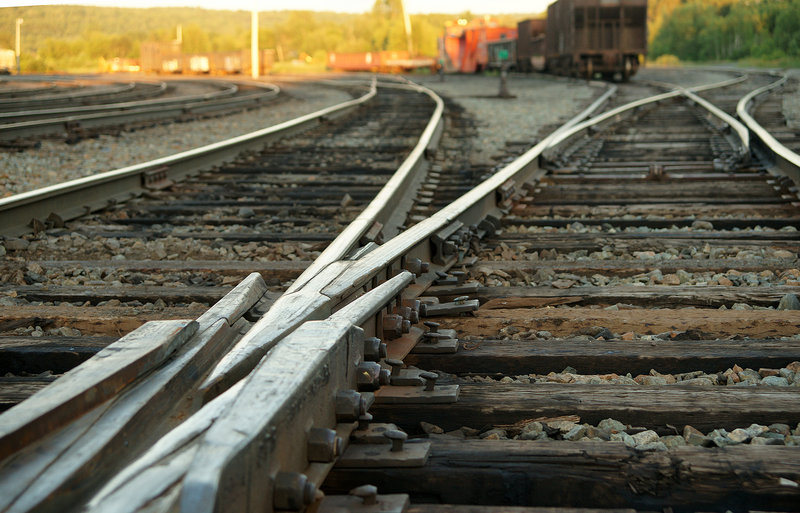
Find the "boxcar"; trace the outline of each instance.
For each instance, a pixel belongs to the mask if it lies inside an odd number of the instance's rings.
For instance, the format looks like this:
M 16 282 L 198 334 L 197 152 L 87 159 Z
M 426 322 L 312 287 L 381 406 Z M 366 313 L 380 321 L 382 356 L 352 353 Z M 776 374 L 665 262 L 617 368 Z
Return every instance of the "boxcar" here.
M 427 57 L 412 57 L 408 51 L 380 51 L 376 52 L 340 53 L 332 52 L 328 54 L 327 67 L 334 70 L 341 71 L 391 72 L 406 72 L 421 68 L 433 68 L 435 64 L 434 59 Z
M 559 74 L 591 78 L 597 73 L 601 73 L 606 79 L 618 74 L 625 80 L 637 71 L 641 55 L 646 54 L 646 24 L 647 0 L 560 0 L 548 6 L 547 28 L 545 42 L 546 67 L 548 71 Z
M 529 19 L 518 22 L 517 30 L 518 34 L 516 51 L 517 69 L 522 72 L 541 71 L 545 69 L 545 43 L 546 19 Z

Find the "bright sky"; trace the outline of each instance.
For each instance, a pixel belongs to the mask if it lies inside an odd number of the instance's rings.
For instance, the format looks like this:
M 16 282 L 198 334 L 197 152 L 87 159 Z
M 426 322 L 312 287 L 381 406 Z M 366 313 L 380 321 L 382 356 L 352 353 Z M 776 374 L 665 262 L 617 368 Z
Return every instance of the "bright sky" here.
M 281 10 L 305 10 L 349 12 L 361 13 L 371 9 L 375 0 L 216 0 L 57 0 L 53 1 L 31 0 L 0 0 L 0 7 L 61 4 L 127 7 L 167 7 L 171 6 L 200 7 L 211 9 L 248 10 L 255 9 L 268 11 Z M 484 0 L 404 0 L 409 13 L 458 13 L 468 10 L 474 13 L 533 13 L 545 11 L 547 5 L 555 0 L 498 0 L 488 3 Z

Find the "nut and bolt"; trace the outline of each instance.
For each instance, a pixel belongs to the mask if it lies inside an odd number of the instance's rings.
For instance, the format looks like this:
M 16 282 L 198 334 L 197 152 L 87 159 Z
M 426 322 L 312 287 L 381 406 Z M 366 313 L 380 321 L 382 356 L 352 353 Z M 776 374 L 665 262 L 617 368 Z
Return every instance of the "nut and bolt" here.
M 382 318 L 383 334 L 383 339 L 388 340 L 392 340 L 400 337 L 403 333 L 408 332 L 408 330 L 404 331 L 404 321 L 406 324 L 407 322 L 410 330 L 410 323 L 397 314 L 384 314 Z
M 377 487 L 373 485 L 367 485 L 369 484 L 360 486 L 349 491 L 349 495 L 352 495 L 361 498 L 363 502 L 363 505 L 373 505 L 377 504 Z
M 401 301 L 403 305 L 408 307 L 412 310 L 409 318 L 412 324 L 416 324 L 421 320 L 419 315 L 421 303 L 418 299 L 405 299 Z
M 333 429 L 325 428 L 312 428 L 309 433 L 307 444 L 308 460 L 312 462 L 321 462 L 325 463 L 333 461 L 341 452 L 342 444 L 342 440 Z
M 381 374 L 382 369 L 379 363 L 371 362 L 362 362 L 358 365 L 357 372 L 357 389 L 360 391 L 373 391 L 380 388 L 382 379 Z
M 423 324 L 427 327 L 428 327 L 431 333 L 438 333 L 438 329 L 440 325 L 439 323 L 432 321 L 424 321 Z
M 335 413 L 337 422 L 353 422 L 358 420 L 358 418 L 366 413 L 366 401 L 356 390 L 345 390 L 337 393 L 335 397 Z
M 372 414 L 366 413 L 358 418 L 358 425 L 357 430 L 365 430 L 369 428 L 369 424 L 373 418 Z
M 273 503 L 274 509 L 279 510 L 299 511 L 303 509 L 314 501 L 317 492 L 317 488 L 315 484 L 308 480 L 304 474 L 293 472 L 281 472 L 275 477 L 273 491 Z
M 396 359 L 385 359 L 385 363 L 391 367 L 391 377 L 398 377 L 402 368 L 404 364 L 402 360 Z
M 457 297 L 452 301 L 456 304 L 462 304 L 469 300 L 470 299 L 469 296 L 461 296 Z
M 403 268 L 404 269 L 418 276 L 419 276 L 428 272 L 430 267 L 429 262 L 425 262 L 418 258 L 413 257 L 406 259 L 405 264 Z
M 419 377 L 424 380 L 425 391 L 434 391 L 435 383 L 438 378 L 438 374 L 432 372 L 424 371 L 419 374 Z
M 364 340 L 364 360 L 368 361 L 377 362 L 386 357 L 387 353 L 387 347 L 385 343 L 382 343 L 380 339 L 376 337 L 369 337 Z
M 392 445 L 391 452 L 399 452 L 403 450 L 403 443 L 407 440 L 408 436 L 407 434 L 401 431 L 397 430 L 387 430 L 383 435 L 390 440 Z

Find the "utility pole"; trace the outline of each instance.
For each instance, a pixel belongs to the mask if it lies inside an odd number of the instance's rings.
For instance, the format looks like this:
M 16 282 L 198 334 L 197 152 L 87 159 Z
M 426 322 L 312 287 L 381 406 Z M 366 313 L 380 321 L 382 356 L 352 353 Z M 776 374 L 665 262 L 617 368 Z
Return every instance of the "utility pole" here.
M 258 11 L 254 9 L 251 16 L 251 75 L 253 79 L 258 79 L 260 74 L 259 71 L 259 49 L 258 45 L 259 41 L 258 28 Z
M 409 54 L 409 58 L 413 57 L 412 28 L 411 26 L 410 17 L 405 7 L 403 0 L 400 0 L 400 5 L 403 13 L 405 29 L 407 41 L 407 47 Z
M 21 26 L 23 22 L 23 18 L 16 18 L 16 30 L 15 51 L 17 71 L 18 76 L 21 73 L 20 57 L 21 53 Z

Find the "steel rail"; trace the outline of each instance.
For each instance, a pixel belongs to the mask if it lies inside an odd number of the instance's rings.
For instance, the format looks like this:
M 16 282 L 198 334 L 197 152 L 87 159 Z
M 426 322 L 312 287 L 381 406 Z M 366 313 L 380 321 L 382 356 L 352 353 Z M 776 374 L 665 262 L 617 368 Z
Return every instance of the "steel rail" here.
M 281 91 L 276 87 L 265 87 L 266 92 L 256 92 L 230 97 L 203 99 L 192 98 L 187 101 L 178 99 L 170 99 L 162 104 L 144 104 L 131 108 L 113 109 L 99 109 L 94 113 L 74 115 L 65 117 L 26 121 L 0 125 L 0 139 L 12 140 L 25 136 L 46 135 L 62 131 L 66 133 L 77 128 L 91 128 L 135 122 L 175 118 L 188 114 L 202 114 L 231 108 L 237 106 L 275 98 Z
M 672 91 L 634 101 L 598 115 L 584 122 L 556 134 L 547 148 L 546 158 L 556 153 L 574 138 L 584 134 L 602 123 L 614 122 L 624 114 L 630 114 L 636 109 L 646 105 L 663 101 L 683 95 L 690 99 L 694 92 L 703 91 L 730 86 L 747 79 L 744 77 L 737 77 L 732 79 L 705 85 L 692 87 L 688 89 L 677 87 L 671 84 L 661 83 L 658 87 L 672 88 Z M 733 125 L 742 125 L 728 116 L 720 119 L 724 122 L 733 121 Z M 747 139 L 740 139 L 742 146 L 749 148 Z M 745 131 L 737 127 L 736 132 L 741 137 Z M 722 110 L 717 109 L 710 113 L 716 116 L 715 112 L 725 114 Z M 704 108 L 709 104 L 705 101 Z M 742 154 L 740 149 L 738 153 Z
M 54 108 L 28 110 L 24 111 L 0 112 L 0 121 L 23 119 L 31 119 L 41 117 L 53 117 L 60 114 L 78 113 L 83 114 L 113 110 L 123 110 L 140 107 L 159 106 L 220 98 L 231 96 L 237 93 L 239 88 L 235 83 L 217 82 L 212 80 L 211 84 L 218 86 L 220 90 L 207 93 L 165 98 L 159 98 L 94 105 Z M 273 84 L 252 84 L 267 89 L 280 91 L 279 87 Z M 166 87 L 166 83 L 162 82 Z
M 0 199 L 0 235 L 16 235 L 30 231 L 29 226 L 33 219 L 44 220 L 53 213 L 65 220 L 74 218 L 140 194 L 146 190 L 151 180 L 176 180 L 231 160 L 244 151 L 258 149 L 270 141 L 310 128 L 333 116 L 341 115 L 372 99 L 376 93 L 376 86 L 373 82 L 368 92 L 359 98 L 351 100 L 254 132 L 173 155 L 83 178 Z
M 165 89 L 165 83 L 135 82 L 124 84 L 117 84 L 108 86 L 82 89 L 78 91 L 60 94 L 45 95 L 27 99 L 0 99 L 0 108 L 6 108 L 10 106 L 37 105 L 75 103 L 89 99 L 99 99 L 110 96 L 117 98 L 137 98 L 153 96 L 162 94 Z M 145 90 L 142 86 L 148 86 Z
M 737 105 L 737 115 L 747 126 L 752 133 L 763 146 L 774 160 L 776 169 L 781 173 L 791 178 L 796 183 L 800 183 L 800 156 L 785 146 L 776 139 L 749 114 L 748 110 L 758 97 L 784 85 L 788 78 L 785 74 L 779 80 L 751 92 L 740 100 Z
M 450 224 L 440 213 L 413 227 L 380 246 L 367 246 L 363 252 L 370 252 L 356 260 L 344 260 L 332 261 L 327 254 L 324 263 L 314 266 L 315 274 L 304 273 L 302 282 L 291 288 L 275 302 L 269 310 L 220 362 L 201 387 L 207 399 L 213 398 L 247 375 L 263 356 L 279 341 L 307 320 L 327 317 L 335 305 L 369 281 L 378 276 L 379 272 L 395 261 L 402 267 L 401 257 L 414 246 L 422 245 L 428 236 Z M 568 122 L 565 126 L 572 126 L 604 103 L 617 89 L 612 89 Z M 526 162 L 520 167 L 527 168 L 550 140 L 551 135 L 514 162 Z M 484 196 L 490 196 L 507 178 L 496 184 L 492 182 L 503 170 L 478 187 Z M 352 231 L 348 233 L 334 251 L 338 254 L 345 254 L 345 248 L 353 243 Z M 425 139 L 421 139 L 410 157 L 420 158 L 430 142 Z M 423 251 L 420 255 L 413 255 L 429 262 L 432 255 Z M 432 137 L 434 131 L 430 124 L 425 134 Z M 477 222 L 485 216 L 483 212 L 469 223 Z M 380 192 L 380 197 L 386 197 L 396 192 Z M 467 209 L 477 200 L 470 197 Z M 342 291 L 341 286 L 330 289 L 334 285 L 346 284 Z M 386 208 L 376 205 L 371 211 Z M 369 218 L 361 226 L 371 224 Z M 430 226 L 428 231 L 418 232 Z M 530 155 L 526 161 L 524 155 Z

